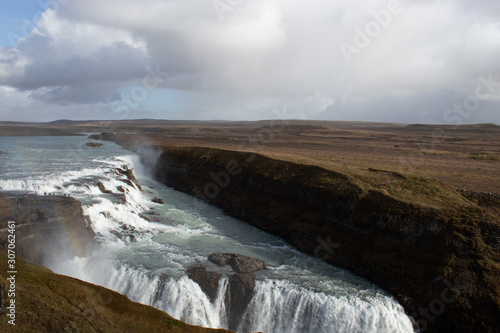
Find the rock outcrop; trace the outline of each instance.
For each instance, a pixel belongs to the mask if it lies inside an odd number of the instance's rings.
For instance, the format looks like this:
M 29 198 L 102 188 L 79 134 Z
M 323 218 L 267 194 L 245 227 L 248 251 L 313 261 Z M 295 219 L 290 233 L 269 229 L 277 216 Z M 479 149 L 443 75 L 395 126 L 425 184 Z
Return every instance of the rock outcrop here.
M 252 273 L 266 268 L 264 263 L 260 260 L 243 255 L 227 253 L 216 253 L 208 256 L 208 260 L 220 266 L 229 265 L 235 273 Z
M 111 141 L 111 137 L 112 139 L 115 135 L 114 133 L 108 132 L 102 132 L 104 133 L 89 135 L 88 138 L 94 140 L 106 140 Z
M 211 302 L 214 302 L 216 298 L 220 279 L 221 279 L 222 275 L 221 273 L 213 271 L 209 271 L 202 265 L 192 267 L 188 268 L 187 273 L 188 277 L 197 283 L 198 283 L 203 292 L 207 295 Z
M 152 199 L 153 204 L 154 203 L 162 204 L 165 202 L 160 198 L 158 198 L 154 197 L 156 198 Z
M 7 227 L 8 221 L 15 221 L 16 249 L 17 253 L 29 260 L 42 264 L 46 264 L 51 260 L 56 260 L 76 255 L 83 256 L 89 253 L 94 245 L 94 234 L 86 218 L 83 214 L 80 202 L 73 198 L 64 196 L 43 196 L 28 194 L 23 195 L 3 192 L 0 196 L 0 249 L 5 249 L 7 245 Z
M 85 146 L 92 147 L 100 147 L 104 144 L 100 143 L 90 142 L 85 144 L 87 145 Z
M 111 194 L 114 193 L 110 190 L 106 189 L 105 185 L 101 182 L 98 182 L 97 185 L 100 191 L 105 194 Z
M 253 273 L 259 270 L 265 269 L 265 265 L 261 260 L 238 254 L 222 253 L 218 253 L 208 256 L 208 260 L 222 267 L 228 265 L 231 267 L 231 271 L 227 273 L 228 281 L 228 288 L 227 288 L 224 301 L 228 312 L 228 327 L 232 330 L 236 330 L 241 320 L 246 309 L 252 298 L 255 286 L 255 278 Z M 207 270 L 205 266 L 200 265 L 187 269 L 187 274 L 191 279 L 199 284 L 202 289 L 212 302 L 216 299 L 220 281 L 223 274 L 219 272 Z
M 122 168 L 117 168 L 115 169 L 117 173 L 126 176 L 127 179 L 122 179 L 120 180 L 124 182 L 131 186 L 136 186 L 139 190 L 143 190 L 139 182 L 135 176 L 133 171 L 134 170 L 127 167 L 129 166 L 125 165 L 124 164 Z
M 180 148 L 166 148 L 154 167 L 155 177 L 166 185 L 190 194 L 223 209 L 227 213 L 283 238 L 298 249 L 372 280 L 380 286 L 395 295 L 422 330 L 429 332 L 496 332 L 500 330 L 498 319 L 500 312 L 500 256 L 498 246 L 499 225 L 498 220 L 482 211 L 477 205 L 447 186 L 433 179 L 378 170 L 366 170 L 363 179 L 314 166 L 304 165 L 272 159 L 258 154 L 237 152 L 206 148 L 184 147 Z M 373 179 L 382 180 L 380 184 L 367 184 Z

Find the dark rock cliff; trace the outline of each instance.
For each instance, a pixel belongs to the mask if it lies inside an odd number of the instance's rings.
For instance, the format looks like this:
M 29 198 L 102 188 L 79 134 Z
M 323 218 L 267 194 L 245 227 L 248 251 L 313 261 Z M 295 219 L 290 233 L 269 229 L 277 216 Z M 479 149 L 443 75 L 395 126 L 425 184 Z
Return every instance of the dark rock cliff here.
M 153 168 L 154 176 L 166 185 L 190 194 L 221 208 L 227 213 L 269 232 L 282 237 L 298 249 L 338 266 L 346 268 L 371 280 L 395 295 L 423 332 L 496 332 L 500 330 L 500 291 L 498 277 L 500 272 L 498 238 L 498 221 L 484 214 L 481 209 L 451 189 L 433 180 L 390 173 L 387 179 L 409 194 L 409 200 L 404 200 L 375 187 L 371 187 L 350 176 L 317 167 L 276 160 L 256 154 L 225 151 L 216 149 L 183 147 L 185 148 L 166 148 Z

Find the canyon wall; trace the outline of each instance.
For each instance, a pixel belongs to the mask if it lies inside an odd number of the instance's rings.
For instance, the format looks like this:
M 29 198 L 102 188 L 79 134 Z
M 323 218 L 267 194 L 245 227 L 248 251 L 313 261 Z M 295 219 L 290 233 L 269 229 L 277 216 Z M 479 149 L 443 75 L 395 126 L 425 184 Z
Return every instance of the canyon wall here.
M 283 238 L 298 249 L 367 278 L 393 294 L 400 301 L 421 331 L 436 332 L 496 332 L 500 330 L 498 319 L 500 314 L 499 261 L 499 227 L 497 221 L 483 213 L 481 209 L 454 190 L 435 180 L 378 170 L 367 170 L 379 176 L 382 172 L 391 189 L 410 193 L 408 200 L 351 176 L 318 167 L 277 160 L 257 154 L 207 148 L 184 147 L 180 148 L 166 148 L 153 166 L 154 178 L 175 189 L 187 193 L 223 209 L 226 213 Z
M 7 249 L 7 221 L 16 221 L 15 235 L 17 252 L 25 258 L 36 263 L 47 265 L 54 260 L 61 260 L 71 258 L 76 255 L 84 256 L 90 252 L 95 244 L 94 233 L 82 211 L 81 203 L 74 198 L 62 196 L 4 193 L 0 195 L 0 249 Z

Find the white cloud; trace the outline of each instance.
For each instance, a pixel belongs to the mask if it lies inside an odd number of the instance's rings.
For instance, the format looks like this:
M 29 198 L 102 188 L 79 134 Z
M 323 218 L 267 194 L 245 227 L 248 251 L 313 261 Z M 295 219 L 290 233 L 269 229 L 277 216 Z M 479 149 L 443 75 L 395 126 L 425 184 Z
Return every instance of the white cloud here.
M 292 116 L 303 118 L 345 118 L 390 120 L 396 107 L 408 102 L 409 107 L 400 118 L 412 122 L 418 121 L 421 109 L 434 110 L 436 105 L 462 99 L 474 90 L 479 76 L 493 75 L 500 82 L 500 64 L 497 59 L 500 52 L 500 5 L 494 0 L 475 3 L 463 0 L 399 1 L 403 11 L 391 14 L 388 24 L 379 27 L 379 32 L 347 62 L 339 46 L 342 42 L 354 45 L 356 34 L 377 23 L 374 13 L 386 12 L 394 0 L 365 1 L 298 0 L 246 1 L 226 12 L 222 21 L 211 1 L 147 0 L 72 0 L 57 11 L 46 11 L 29 37 L 22 39 L 16 49 L 0 48 L 0 84 L 32 92 L 30 98 L 47 104 L 84 106 L 105 105 L 119 99 L 123 88 L 139 84 L 147 73 L 146 67 L 159 67 L 170 76 L 162 82 L 161 88 L 181 90 L 191 94 L 182 107 L 174 103 L 176 110 L 170 110 L 170 101 L 166 99 L 164 108 L 176 113 L 175 117 L 213 119 L 218 118 L 243 119 L 272 118 L 271 109 L 288 105 Z M 493 115 L 491 121 L 500 122 L 488 108 L 483 114 Z M 500 96 L 500 86 L 494 96 Z M 432 119 L 441 119 L 439 113 Z

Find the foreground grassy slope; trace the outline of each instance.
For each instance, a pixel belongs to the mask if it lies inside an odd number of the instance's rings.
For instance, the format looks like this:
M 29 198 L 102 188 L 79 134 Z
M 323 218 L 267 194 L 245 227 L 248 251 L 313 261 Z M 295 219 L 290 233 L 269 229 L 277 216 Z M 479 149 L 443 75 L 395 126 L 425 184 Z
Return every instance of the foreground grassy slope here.
M 18 272 L 16 282 L 16 326 L 14 327 L 7 323 L 9 319 L 4 312 L 0 317 L 0 332 L 9 332 L 129 332 L 133 333 L 141 332 L 230 332 L 222 329 L 217 330 L 191 326 L 174 319 L 167 314 L 152 307 L 133 302 L 123 295 L 95 285 L 72 278 L 56 274 L 43 266 L 35 264 L 18 257 L 16 265 Z M 2 297 L 5 308 L 7 299 L 6 290 L 7 255 L 5 251 L 0 251 L 0 282 L 2 286 Z

